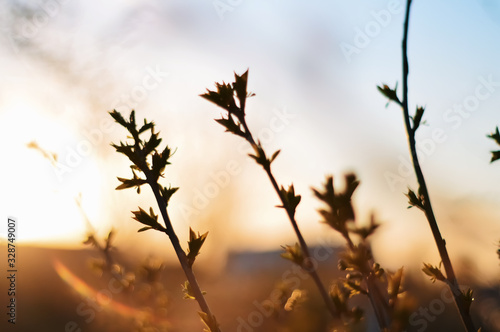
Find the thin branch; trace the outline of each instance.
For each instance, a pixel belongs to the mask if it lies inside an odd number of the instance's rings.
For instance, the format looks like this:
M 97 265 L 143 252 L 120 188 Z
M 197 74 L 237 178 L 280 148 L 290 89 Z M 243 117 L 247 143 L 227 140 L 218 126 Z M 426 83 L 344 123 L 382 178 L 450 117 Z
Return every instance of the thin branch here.
M 368 296 L 378 322 L 379 326 L 382 330 L 390 327 L 392 319 L 390 314 L 389 301 L 387 297 L 380 289 L 379 285 L 376 281 L 376 277 L 370 272 L 369 274 L 363 273 L 367 288 L 368 292 L 367 296 Z M 348 232 L 343 236 L 347 243 L 348 247 L 351 251 L 355 251 L 355 246 Z M 364 271 L 371 271 L 370 263 L 371 265 L 374 261 L 372 260 L 365 262 Z
M 428 221 L 442 261 L 446 274 L 448 284 L 454 296 L 455 302 L 460 313 L 463 322 L 468 332 L 476 331 L 471 318 L 465 298 L 460 289 L 454 272 L 453 267 L 446 248 L 446 242 L 442 237 L 433 211 L 428 190 L 422 170 L 419 162 L 416 147 L 415 130 L 411 127 L 408 103 L 408 80 L 409 70 L 407 46 L 410 8 L 412 0 L 407 0 L 407 5 L 404 24 L 404 33 L 402 42 L 403 80 L 403 91 L 402 106 L 405 124 L 413 165 L 420 188 L 419 191 L 423 197 L 424 201 L 424 211 Z
M 192 269 L 188 262 L 187 256 L 181 246 L 178 238 L 174 230 L 167 211 L 167 205 L 161 196 L 158 183 L 152 177 L 150 169 L 145 169 L 144 171 L 147 180 L 154 194 L 165 224 L 165 229 L 164 231 L 169 237 L 179 261 L 191 287 L 191 290 L 195 298 L 199 305 L 200 309 L 210 317 L 214 317 L 199 285 Z
M 138 194 L 142 184 L 149 184 L 154 194 L 164 222 L 165 227 L 161 226 L 157 221 L 157 216 L 150 216 L 144 217 L 144 211 L 139 207 L 140 211 L 134 212 L 136 220 L 148 226 L 140 230 L 154 229 L 163 232 L 168 235 L 189 284 L 186 288 L 187 295 L 194 298 L 197 301 L 202 312 L 199 313 L 202 320 L 211 332 L 220 332 L 220 329 L 205 299 L 192 269 L 192 262 L 190 263 L 188 257 L 182 248 L 175 232 L 167 211 L 168 200 L 170 196 L 166 197 L 166 190 L 162 189 L 157 181 L 161 176 L 170 156 L 170 150 L 167 146 L 163 152 L 159 153 L 156 148 L 161 142 L 154 130 L 154 123 L 144 120 L 144 124 L 138 129 L 136 128 L 135 113 L 132 109 L 129 121 L 125 120 L 121 114 L 115 110 L 109 114 L 120 124 L 128 130 L 134 140 L 134 144 L 131 145 L 120 142 L 120 145 L 112 144 L 118 152 L 125 154 L 133 163 L 132 168 L 133 178 L 129 179 L 117 178 L 123 183 L 115 189 L 124 189 L 133 187 L 137 187 Z M 147 141 L 142 141 L 138 135 L 148 130 L 151 130 L 151 138 Z M 147 179 L 138 178 L 133 169 L 142 171 Z M 151 167 L 147 160 L 149 155 L 151 155 Z
M 311 264 L 312 262 L 309 248 L 301 232 L 294 216 L 294 212 L 289 208 L 279 188 L 279 186 L 270 168 L 264 168 L 274 189 L 278 195 L 282 204 L 286 211 L 295 233 L 297 237 L 306 263 L 310 266 L 304 267 L 306 271 L 313 279 L 328 310 L 333 317 L 337 319 L 338 314 L 334 304 L 329 294 L 323 284 L 315 268 Z M 240 120 L 245 132 L 245 138 L 251 145 L 253 149 L 257 151 L 257 145 L 246 123 L 245 118 L 240 119 Z

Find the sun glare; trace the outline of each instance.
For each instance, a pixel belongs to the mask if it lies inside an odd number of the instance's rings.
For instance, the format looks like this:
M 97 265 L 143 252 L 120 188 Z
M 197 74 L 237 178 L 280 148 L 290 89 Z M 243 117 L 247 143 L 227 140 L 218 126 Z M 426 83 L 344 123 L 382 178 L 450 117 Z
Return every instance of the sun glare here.
M 19 101 L 6 107 L 0 118 L 3 128 L 3 136 L 9 138 L 5 156 L 12 156 L 3 163 L 2 168 L 8 191 L 2 191 L 3 216 L 16 218 L 18 222 L 17 241 L 24 243 L 65 246 L 80 244 L 87 230 L 82 213 L 74 199 L 81 196 L 81 206 L 86 213 L 93 216 L 99 213 L 99 190 L 100 176 L 95 158 L 90 154 L 81 158 L 81 163 L 72 168 L 65 168 L 62 173 L 60 159 L 73 151 L 71 143 L 80 140 L 62 120 L 48 115 L 25 101 Z

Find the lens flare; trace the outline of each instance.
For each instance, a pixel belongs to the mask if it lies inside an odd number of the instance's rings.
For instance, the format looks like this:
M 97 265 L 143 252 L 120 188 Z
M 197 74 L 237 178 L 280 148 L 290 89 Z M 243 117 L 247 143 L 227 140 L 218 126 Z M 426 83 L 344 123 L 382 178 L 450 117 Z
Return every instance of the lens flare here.
M 153 324 L 164 325 L 168 322 L 166 319 L 155 315 L 149 311 L 134 308 L 119 302 L 113 299 L 110 290 L 96 290 L 72 273 L 64 264 L 57 260 L 53 260 L 53 265 L 55 270 L 62 280 L 68 284 L 73 289 L 84 298 L 90 299 L 96 303 L 100 307 L 114 312 L 126 318 L 133 318 L 139 321 L 146 321 Z

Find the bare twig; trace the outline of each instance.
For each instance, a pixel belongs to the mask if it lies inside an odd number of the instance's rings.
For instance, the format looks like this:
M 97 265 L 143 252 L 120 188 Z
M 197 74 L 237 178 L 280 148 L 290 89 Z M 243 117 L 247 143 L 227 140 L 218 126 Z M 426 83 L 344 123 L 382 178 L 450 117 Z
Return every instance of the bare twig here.
M 309 248 L 300 230 L 294 215 L 294 210 L 286 203 L 286 199 L 281 191 L 269 164 L 269 167 L 263 167 L 274 189 L 278 195 L 283 207 L 284 207 L 293 229 L 296 235 L 304 257 L 305 264 L 308 264 L 304 268 L 314 281 L 327 308 L 333 317 L 338 317 L 338 313 L 332 300 L 322 282 L 316 270 L 313 266 Z M 244 117 L 241 121 L 246 134 L 246 139 L 257 153 L 258 150 L 258 146 L 253 137 L 246 123 Z
M 296 196 L 293 191 L 293 186 L 290 187 L 288 193 L 284 188 L 279 186 L 271 170 L 271 163 L 280 151 L 275 152 L 272 157 L 268 158 L 260 142 L 255 140 L 246 122 L 245 115 L 245 110 L 246 98 L 254 95 L 247 92 L 247 88 L 248 70 L 243 74 L 239 75 L 235 74 L 235 81 L 233 84 L 221 83 L 216 83 L 217 91 L 208 91 L 200 96 L 212 102 L 227 111 L 227 118 L 222 117 L 216 121 L 225 127 L 227 131 L 243 138 L 250 144 L 256 155 L 251 155 L 264 169 L 268 177 L 282 204 L 281 207 L 285 209 L 299 242 L 304 260 L 301 266 L 313 279 L 329 311 L 333 317 L 338 318 L 339 315 L 331 298 L 328 292 L 321 281 L 314 266 L 310 252 L 305 240 L 302 235 L 295 218 L 295 210 L 297 205 L 300 200 L 300 196 Z M 289 202 L 290 197 L 298 201 L 294 203 Z
M 146 173 L 148 182 L 154 194 L 166 227 L 164 231 L 169 237 L 179 261 L 191 287 L 191 290 L 202 311 L 211 317 L 214 317 L 209 307 L 193 272 L 192 268 L 188 262 L 187 256 L 181 246 L 178 238 L 171 223 L 167 210 L 167 206 L 161 196 L 157 182 L 152 179 Z
M 194 258 L 190 261 L 188 256 L 182 248 L 175 232 L 167 211 L 167 206 L 170 196 L 179 188 L 165 188 L 158 183 L 158 179 L 163 176 L 163 171 L 168 162 L 171 152 L 168 146 L 161 152 L 156 150 L 161 140 L 154 131 L 154 123 L 144 120 L 144 124 L 138 129 L 135 117 L 135 111 L 131 112 L 129 121 L 125 120 L 119 112 L 114 111 L 109 114 L 120 124 L 128 130 L 134 140 L 134 144 L 122 143 L 113 145 L 117 151 L 126 155 L 131 160 L 133 177 L 131 179 L 117 178 L 123 183 L 115 189 L 124 189 L 136 187 L 139 194 L 141 185 L 148 183 L 154 194 L 164 222 L 165 227 L 157 222 L 157 217 L 151 208 L 149 214 L 139 207 L 139 211 L 133 212 L 137 221 L 145 225 L 140 231 L 152 229 L 163 232 L 168 235 L 188 282 L 185 286 L 186 295 L 190 298 L 194 298 L 198 303 L 201 310 L 200 316 L 210 332 L 220 332 L 217 322 L 208 305 L 194 274 L 192 267 Z M 139 136 L 146 131 L 151 131 L 151 136 L 149 140 L 143 141 Z M 145 179 L 137 176 L 135 170 L 143 172 Z M 197 248 L 198 251 L 204 240 L 202 240 Z M 199 253 L 189 253 L 195 256 Z M 147 161 L 149 156 L 152 161 Z M 190 249 L 192 243 L 190 238 Z
M 463 322 L 468 332 L 477 331 L 474 326 L 469 311 L 469 306 L 464 296 L 459 287 L 446 247 L 446 241 L 442 238 L 432 207 L 430 197 L 423 173 L 418 158 L 415 137 L 416 125 L 412 126 L 410 120 L 408 101 L 408 83 L 409 67 L 407 53 L 408 34 L 410 7 L 412 0 L 407 0 L 407 4 L 404 25 L 404 33 L 402 43 L 403 77 L 403 97 L 400 104 L 403 110 L 403 114 L 411 156 L 419 187 L 419 193 L 423 198 L 423 209 L 429 224 L 441 258 L 446 274 L 447 283 L 452 291 L 456 304 L 461 316 Z

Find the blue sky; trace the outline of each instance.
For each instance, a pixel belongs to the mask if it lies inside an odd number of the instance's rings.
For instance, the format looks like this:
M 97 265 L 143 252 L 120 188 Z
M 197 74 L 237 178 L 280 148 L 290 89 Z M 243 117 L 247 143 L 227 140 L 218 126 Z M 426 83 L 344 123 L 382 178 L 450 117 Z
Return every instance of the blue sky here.
M 299 223 L 311 243 L 335 239 L 317 222 L 316 203 L 310 194 L 310 186 L 318 187 L 328 173 L 340 178 L 345 171 L 355 171 L 363 182 L 354 200 L 362 222 L 374 210 L 385 225 L 375 239 L 375 251 L 394 265 L 403 265 L 409 256 L 418 255 L 418 261 L 437 259 L 427 222 L 418 211 L 409 210 L 403 193 L 408 185 L 416 187 L 413 174 L 403 174 L 408 154 L 401 112 L 394 104 L 386 108 L 386 100 L 376 91 L 377 84 L 401 82 L 401 43 L 404 2 L 400 1 L 168 1 L 132 1 L 82 2 L 78 1 L 51 2 L 52 8 L 31 2 L 31 12 L 15 17 L 7 3 L 2 5 L 3 28 L 1 57 L 0 108 L 3 135 L 8 139 L 7 154 L 16 158 L 2 165 L 10 192 L 2 195 L 2 215 L 20 216 L 27 239 L 78 244 L 85 231 L 85 222 L 72 201 L 81 193 L 83 209 L 103 235 L 112 225 L 119 228 L 125 246 L 129 236 L 163 244 L 161 237 L 134 233 L 136 228 L 127 211 L 152 203 L 148 195 L 113 191 L 117 177 L 128 175 L 127 161 L 114 154 L 108 143 L 123 138 L 121 128 L 106 125 L 107 112 L 115 107 L 127 113 L 134 106 L 139 116 L 154 119 L 168 144 L 178 149 L 165 180 L 182 188 L 173 200 L 171 210 L 182 238 L 190 225 L 201 231 L 210 230 L 214 242 L 228 247 L 274 249 L 295 239 L 282 211 L 274 208 L 278 201 L 262 171 L 248 159 L 237 138 L 229 136 L 212 120 L 221 112 L 197 96 L 216 81 L 231 80 L 234 71 L 241 73 L 250 68 L 249 89 L 257 94 L 248 104 L 248 122 L 270 150 L 283 149 L 275 165 L 278 180 L 285 185 L 293 182 L 304 198 L 298 210 Z M 499 7 L 494 1 L 450 1 L 413 1 L 409 35 L 410 105 L 426 105 L 426 125 L 419 130 L 424 169 L 443 234 L 458 257 L 473 252 L 481 266 L 495 259 L 495 248 L 500 232 L 498 220 L 500 164 L 489 164 L 489 151 L 497 147 L 485 136 L 500 124 Z M 51 165 L 37 152 L 24 146 L 33 140 L 58 155 L 60 163 L 73 163 L 61 182 Z M 224 180 L 207 204 L 194 200 L 228 169 L 234 170 L 227 185 Z M 25 197 L 28 184 L 41 199 L 26 208 Z M 53 235 L 42 233 L 42 225 L 50 225 Z M 386 180 L 398 175 L 396 183 Z

